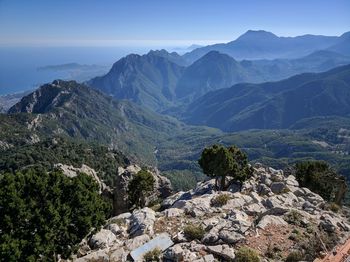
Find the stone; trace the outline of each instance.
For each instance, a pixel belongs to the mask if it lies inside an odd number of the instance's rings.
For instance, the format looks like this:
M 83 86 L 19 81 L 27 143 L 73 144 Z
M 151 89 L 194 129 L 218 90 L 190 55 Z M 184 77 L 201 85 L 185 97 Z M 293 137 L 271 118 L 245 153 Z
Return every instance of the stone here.
M 183 215 L 184 214 L 184 210 L 176 208 L 169 208 L 171 209 L 167 209 L 162 212 L 165 216 L 165 217 L 169 218 L 170 217 L 178 217 Z
M 125 246 L 127 250 L 131 251 L 136 249 L 144 244 L 150 240 L 150 238 L 149 236 L 145 234 L 145 235 L 138 236 L 128 240 L 125 242 Z
M 233 193 L 240 192 L 241 190 L 241 185 L 238 183 L 231 183 L 227 190 L 229 192 Z
M 227 220 L 231 222 L 230 228 L 231 232 L 232 230 L 240 233 L 243 234 L 251 227 L 252 223 L 249 219 L 247 214 L 245 212 L 237 210 L 233 210 L 232 212 L 228 214 Z
M 206 250 L 210 253 L 219 257 L 220 257 L 226 261 L 234 261 L 235 257 L 234 249 L 229 247 L 228 245 L 218 245 L 214 246 L 207 246 Z
M 219 238 L 224 242 L 228 244 L 236 244 L 241 241 L 245 239 L 245 237 L 241 234 L 233 231 L 225 230 L 221 230 L 219 234 Z
M 155 249 L 159 249 L 159 250 L 163 251 L 167 249 L 174 244 L 171 239 L 169 235 L 167 233 L 163 233 L 159 235 L 131 252 L 130 254 L 134 261 L 143 261 L 143 257 L 146 253 Z
M 246 206 L 243 207 L 243 211 L 245 211 L 245 213 L 251 216 L 256 216 L 265 212 L 266 212 L 266 208 L 261 204 L 257 204 L 256 203 Z
M 250 192 L 249 196 L 252 198 L 253 203 L 257 204 L 261 203 L 262 199 L 259 195 L 258 193 L 254 192 Z
M 89 245 L 91 248 L 92 249 L 103 249 L 109 247 L 113 245 L 113 243 L 117 241 L 116 237 L 110 230 L 102 229 L 100 231 L 92 236 L 89 241 Z
M 285 185 L 284 182 L 273 182 L 270 187 L 272 192 L 276 194 L 278 194 L 283 193 L 281 192 L 285 189 Z
M 308 201 L 305 201 L 302 205 L 302 209 L 307 212 L 313 214 L 316 209 L 316 207 Z
M 215 184 L 215 179 L 212 179 L 207 181 L 198 183 L 196 188 L 193 191 L 193 195 L 198 195 L 202 196 L 207 194 L 211 194 L 215 192 L 216 191 Z M 220 181 L 217 182 L 220 183 Z
M 91 250 L 90 246 L 88 244 L 86 239 L 83 239 L 79 244 L 79 248 L 77 252 L 77 257 L 81 257 L 87 255 Z
M 181 245 L 182 244 L 177 244 L 167 250 L 164 255 L 165 258 L 172 261 L 184 261 L 184 252 L 185 252 Z
M 214 256 L 211 254 L 207 255 L 206 254 L 203 258 L 203 261 L 206 262 L 214 262 L 215 260 Z
M 295 187 L 299 187 L 299 184 L 295 177 L 293 175 L 289 175 L 286 180 L 286 185 Z
M 260 183 L 257 187 L 257 190 L 258 194 L 263 196 L 268 195 L 273 192 L 271 190 L 267 185 L 261 183 L 261 185 Z
M 146 233 L 150 235 L 153 235 L 153 226 L 156 219 L 155 213 L 156 212 L 151 209 L 146 207 L 142 209 L 134 211 L 130 219 L 131 220 L 130 225 L 129 233 L 131 237 L 138 236 Z
M 107 224 L 106 229 L 111 231 L 111 232 L 117 236 L 118 235 L 122 233 L 123 231 L 119 226 L 118 224 L 113 223 L 108 225 Z
M 76 259 L 75 262 L 92 262 L 90 261 L 99 262 L 109 262 L 110 260 L 108 255 L 105 250 L 98 250 L 98 251 L 91 253 L 83 257 Z
M 186 201 L 185 205 L 183 208 L 185 212 L 187 215 L 191 215 L 193 217 L 200 217 L 209 213 L 212 213 L 211 202 L 212 195 L 205 195 L 201 197 L 194 198 L 188 201 Z
M 112 252 L 111 253 L 110 258 L 110 262 L 125 262 L 127 261 L 127 257 L 129 253 L 123 247 L 119 247 L 119 248 Z
M 287 222 L 280 217 L 279 216 L 267 215 L 260 220 L 257 226 L 259 228 L 264 229 L 269 225 L 283 226 L 287 226 L 288 224 Z
M 118 173 L 116 177 L 115 186 L 113 193 L 113 204 L 114 214 L 117 215 L 121 213 L 129 211 L 130 205 L 128 199 L 128 187 L 129 183 L 133 178 L 141 169 L 141 167 L 134 165 L 130 165 L 126 168 L 118 167 Z M 150 204 L 160 198 L 164 199 L 165 198 L 170 196 L 173 192 L 170 181 L 166 178 L 160 175 L 157 169 L 148 170 L 155 180 L 154 189 L 146 198 L 146 205 Z

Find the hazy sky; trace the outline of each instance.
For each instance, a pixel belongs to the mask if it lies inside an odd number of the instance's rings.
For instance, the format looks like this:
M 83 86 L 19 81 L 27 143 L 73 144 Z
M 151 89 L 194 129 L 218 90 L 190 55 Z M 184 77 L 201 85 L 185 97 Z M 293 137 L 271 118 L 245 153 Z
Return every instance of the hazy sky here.
M 350 0 L 170 0 L 46 0 L 0 0 L 0 45 L 30 45 L 77 46 L 81 45 L 88 46 L 119 45 L 123 46 L 136 45 L 186 45 L 194 43 L 201 44 L 228 41 L 232 40 L 249 29 L 263 29 L 281 36 L 292 36 L 310 33 L 312 34 L 339 35 L 346 31 L 350 31 Z

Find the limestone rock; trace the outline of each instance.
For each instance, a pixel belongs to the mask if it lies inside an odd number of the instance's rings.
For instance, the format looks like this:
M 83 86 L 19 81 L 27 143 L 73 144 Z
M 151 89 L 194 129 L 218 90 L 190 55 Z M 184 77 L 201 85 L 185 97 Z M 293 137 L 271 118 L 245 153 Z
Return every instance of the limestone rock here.
M 220 257 L 226 261 L 234 261 L 235 257 L 234 249 L 227 245 L 218 245 L 214 246 L 207 246 L 207 248 L 206 250 L 210 253 L 219 257 Z
M 245 239 L 245 237 L 241 234 L 234 231 L 225 230 L 221 230 L 219 234 L 219 238 L 224 242 L 228 244 L 235 244 Z
M 289 224 L 280 217 L 271 215 L 266 215 L 260 220 L 257 226 L 259 228 L 264 229 L 269 225 L 287 226 Z
M 285 189 L 285 185 L 284 182 L 273 182 L 270 187 L 272 192 L 276 194 L 278 194 L 283 193 L 281 192 Z
M 109 247 L 113 245 L 113 243 L 117 241 L 116 236 L 110 230 L 102 229 L 97 233 L 92 236 L 89 241 L 89 245 L 91 248 L 92 249 L 103 249 Z
M 129 233 L 131 237 L 139 236 L 144 234 L 146 233 L 150 235 L 153 235 L 153 226 L 156 219 L 156 212 L 151 209 L 146 207 L 142 209 L 134 211 L 130 219 L 131 220 L 130 224 Z
M 126 168 L 118 167 L 118 174 L 116 178 L 115 184 L 116 186 L 114 190 L 114 199 L 113 203 L 114 213 L 117 215 L 124 212 L 126 212 L 130 209 L 128 198 L 128 186 L 134 175 L 138 173 L 142 169 L 136 165 L 131 165 Z M 146 201 L 146 205 L 160 198 L 165 198 L 171 195 L 173 191 L 170 181 L 166 178 L 160 175 L 159 171 L 156 169 L 152 170 L 148 170 L 153 176 L 155 180 L 155 184 L 153 192 L 147 197 Z
M 98 262 L 109 262 L 110 260 L 108 255 L 105 250 L 98 250 L 98 251 L 91 253 L 83 257 L 76 259 L 75 262 L 93 262 L 91 261 Z
M 150 241 L 150 237 L 148 235 L 144 234 L 144 235 L 137 236 L 133 238 L 126 241 L 125 244 L 126 249 L 130 251 L 134 250 L 141 246 L 147 242 Z

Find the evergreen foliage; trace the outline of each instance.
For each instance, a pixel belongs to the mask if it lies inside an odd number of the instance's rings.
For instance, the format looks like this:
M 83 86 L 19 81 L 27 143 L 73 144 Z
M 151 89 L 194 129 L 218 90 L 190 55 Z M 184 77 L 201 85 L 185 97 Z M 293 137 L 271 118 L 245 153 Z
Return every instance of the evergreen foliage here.
M 296 178 L 300 185 L 300 186 L 309 188 L 312 191 L 322 196 L 326 200 L 335 202 L 336 204 L 340 204 L 345 195 L 347 190 L 347 186 L 346 181 L 344 177 L 337 174 L 326 162 L 322 161 L 306 161 L 304 162 L 300 162 L 296 164 Z
M 200 158 L 198 162 L 202 169 L 205 174 L 211 177 L 220 178 L 221 182 L 220 189 L 224 190 L 226 186 L 225 181 L 227 176 L 233 177 L 233 180 L 241 182 L 245 181 L 252 173 L 252 169 L 248 164 L 248 160 L 246 154 L 241 151 L 240 149 L 235 146 L 227 147 L 227 148 L 221 145 L 214 145 L 211 147 L 204 149 Z
M 93 228 L 97 228 L 104 223 L 109 207 L 98 193 L 98 186 L 92 178 L 83 173 L 73 178 L 69 178 L 58 172 L 49 173 L 30 169 L 22 173 L 19 172 L 15 174 L 7 173 L 0 176 L 0 255 L 1 261 L 55 261 L 59 253 L 64 258 L 68 257 L 72 252 L 76 250 L 76 246 Z
M 146 204 L 146 197 L 150 195 L 150 194 L 154 188 L 155 180 L 152 174 L 146 170 L 141 170 L 135 175 L 129 183 L 128 188 L 128 193 L 129 199 L 131 206 L 139 207 L 143 208 Z

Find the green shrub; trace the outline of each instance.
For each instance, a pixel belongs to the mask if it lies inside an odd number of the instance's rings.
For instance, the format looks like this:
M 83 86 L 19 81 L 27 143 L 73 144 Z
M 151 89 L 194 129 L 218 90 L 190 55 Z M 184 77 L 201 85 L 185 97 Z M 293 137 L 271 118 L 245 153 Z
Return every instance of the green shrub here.
M 293 210 L 289 212 L 284 216 L 284 219 L 287 223 L 295 225 L 299 225 L 301 224 L 302 216 L 298 211 L 294 210 Z
M 135 175 L 129 183 L 128 188 L 128 193 L 130 204 L 133 208 L 133 206 L 138 207 L 144 207 L 146 204 L 146 197 L 150 195 L 154 188 L 155 180 L 152 174 L 146 170 L 141 170 Z
M 271 241 L 268 245 L 267 251 L 265 252 L 265 256 L 271 259 L 279 259 L 281 256 L 281 251 L 282 251 L 275 243 L 275 247 L 274 245 L 273 247 Z
M 205 233 L 205 231 L 201 225 L 197 226 L 192 224 L 188 224 L 184 229 L 184 233 L 185 237 L 189 240 L 196 240 L 194 239 L 200 240 L 202 239 Z
M 288 262 L 298 262 L 302 260 L 303 260 L 303 256 L 301 252 L 299 251 L 292 251 L 287 257 L 285 261 Z
M 248 164 L 248 159 L 246 154 L 237 147 L 235 146 L 226 147 L 221 145 L 214 145 L 204 149 L 198 162 L 199 165 L 202 169 L 204 174 L 210 177 L 216 178 L 216 184 L 220 178 L 221 181 L 220 186 L 220 190 L 226 190 L 226 177 L 228 176 L 232 177 L 234 181 L 242 182 L 249 178 L 252 174 L 253 170 Z
M 312 191 L 318 194 L 323 197 L 327 201 L 332 201 L 338 204 L 340 204 L 346 193 L 347 189 L 347 185 L 345 177 L 337 174 L 326 162 L 322 161 L 307 161 L 305 162 L 301 162 L 296 164 L 296 178 L 300 185 L 300 186 L 309 188 Z
M 327 209 L 332 211 L 333 212 L 338 213 L 340 209 L 340 206 L 333 202 L 332 202 L 327 205 Z
M 227 204 L 228 200 L 232 199 L 231 198 L 228 194 L 221 194 L 217 196 L 216 196 L 211 199 L 211 206 L 217 207 L 221 207 L 226 204 Z
M 258 253 L 255 250 L 248 247 L 240 247 L 236 253 L 236 255 L 235 262 L 259 262 L 260 260 Z
M 98 192 L 98 185 L 91 177 L 81 174 L 73 178 L 69 178 L 59 172 L 48 173 L 44 171 L 28 170 L 22 173 L 0 175 L 0 261 L 54 261 L 59 253 L 62 258 L 68 258 L 76 249 L 79 242 L 94 228 L 98 229 L 104 222 L 109 208 Z
M 143 260 L 146 262 L 160 261 L 160 257 L 162 252 L 159 248 L 156 248 L 148 252 L 143 256 Z

